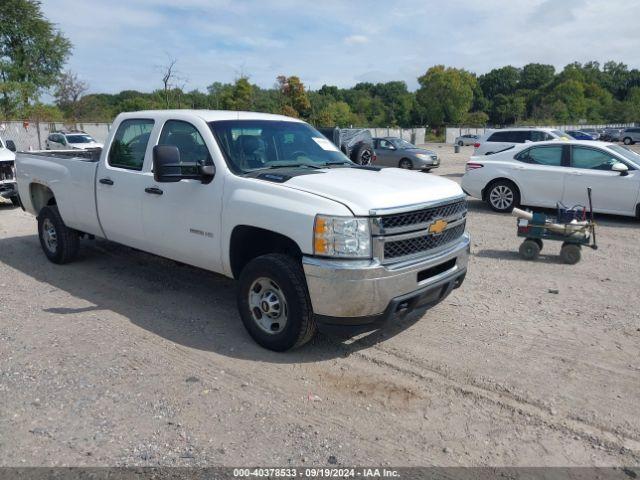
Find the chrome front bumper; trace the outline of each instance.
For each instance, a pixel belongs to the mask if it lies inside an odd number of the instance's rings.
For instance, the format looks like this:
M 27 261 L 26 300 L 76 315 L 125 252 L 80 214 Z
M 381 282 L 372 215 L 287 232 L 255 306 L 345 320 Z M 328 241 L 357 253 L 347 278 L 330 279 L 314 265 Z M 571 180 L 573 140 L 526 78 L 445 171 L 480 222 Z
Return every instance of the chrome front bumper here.
M 403 298 L 413 293 L 429 293 L 429 286 L 437 287 L 450 284 L 450 289 L 457 287 L 464 277 L 467 268 L 470 240 L 467 232 L 453 244 L 417 260 L 385 265 L 380 264 L 377 260 L 353 261 L 326 259 L 303 256 L 303 267 L 315 316 L 331 318 L 338 322 L 342 318 L 351 323 L 357 324 L 360 317 L 363 323 L 368 323 L 389 313 L 389 307 L 395 299 Z M 448 267 L 441 272 L 443 266 Z

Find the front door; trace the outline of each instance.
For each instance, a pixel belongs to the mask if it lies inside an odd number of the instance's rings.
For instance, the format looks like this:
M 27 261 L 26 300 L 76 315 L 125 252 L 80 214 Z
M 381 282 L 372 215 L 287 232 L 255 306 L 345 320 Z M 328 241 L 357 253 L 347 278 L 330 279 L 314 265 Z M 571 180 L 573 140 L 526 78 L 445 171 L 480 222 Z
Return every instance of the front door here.
M 148 147 L 150 135 L 154 125 L 154 121 L 150 119 L 128 119 L 121 122 L 112 141 L 106 162 L 101 162 L 97 174 L 96 194 L 99 219 L 104 232 L 107 239 L 146 251 L 142 222 L 142 200 L 145 194 L 144 190 L 148 181 L 143 172 L 143 166 Z
M 625 177 L 611 170 L 613 165 L 621 161 L 608 152 L 594 147 L 580 146 L 573 145 L 571 149 L 571 167 L 567 169 L 563 199 L 563 203 L 569 207 L 576 205 L 588 206 L 587 188 L 591 188 L 593 205 L 595 211 L 606 213 L 629 215 L 635 215 L 636 205 L 640 183 L 640 177 L 637 170 L 631 168 Z
M 384 166 L 399 167 L 399 161 L 396 149 L 392 143 L 388 140 L 384 139 L 379 139 L 375 148 L 376 156 L 376 166 Z
M 156 254 L 189 264 L 217 271 L 221 270 L 220 235 L 220 221 L 222 205 L 223 175 L 216 175 L 210 183 L 203 184 L 200 180 L 186 179 L 171 183 L 156 183 L 150 171 L 147 175 L 142 209 L 144 233 L 149 250 Z M 181 162 L 211 164 L 213 160 L 210 153 L 211 149 L 204 140 L 212 135 L 204 135 L 191 123 L 180 120 L 169 120 L 163 125 L 157 144 L 175 146 L 180 150 Z
M 526 205 L 545 207 L 555 207 L 557 202 L 562 199 L 565 175 L 567 170 L 564 164 L 565 153 L 562 145 L 540 145 L 526 150 L 517 155 L 518 162 L 514 162 L 511 166 L 513 178 L 521 189 L 521 202 Z

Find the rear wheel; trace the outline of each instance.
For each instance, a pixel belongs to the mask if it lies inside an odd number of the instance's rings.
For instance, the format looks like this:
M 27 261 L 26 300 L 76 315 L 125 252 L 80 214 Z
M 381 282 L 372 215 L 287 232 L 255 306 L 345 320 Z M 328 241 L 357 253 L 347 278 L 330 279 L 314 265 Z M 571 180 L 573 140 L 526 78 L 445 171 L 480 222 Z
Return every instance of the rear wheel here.
M 237 302 L 240 314 L 245 327 L 254 340 L 263 347 L 276 351 L 283 351 L 304 345 L 312 338 L 316 330 L 311 302 L 307 291 L 305 277 L 299 261 L 285 254 L 268 254 L 253 259 L 242 271 L 239 281 Z
M 459 142 L 458 140 L 458 145 L 462 147 L 463 145 L 464 147 L 464 143 L 461 139 Z
M 485 197 L 490 207 L 495 211 L 503 213 L 505 212 L 509 212 L 519 204 L 520 196 L 518 189 L 513 182 L 506 180 L 499 180 L 492 183 L 487 189 Z
M 41 246 L 48 259 L 54 263 L 63 264 L 71 262 L 77 255 L 79 248 L 79 235 L 77 231 L 67 227 L 64 223 L 56 205 L 43 207 L 38 216 L 38 230 Z
M 560 256 L 563 262 L 571 265 L 575 264 L 579 262 L 581 258 L 581 248 L 578 244 L 565 243 L 561 246 Z
M 541 247 L 539 245 L 534 239 L 527 239 L 520 245 L 519 252 L 522 258 L 526 260 L 536 260 L 539 256 Z
M 413 165 L 411 160 L 405 158 L 405 159 L 400 160 L 399 164 L 399 168 L 405 169 L 409 169 L 409 170 L 413 168 Z

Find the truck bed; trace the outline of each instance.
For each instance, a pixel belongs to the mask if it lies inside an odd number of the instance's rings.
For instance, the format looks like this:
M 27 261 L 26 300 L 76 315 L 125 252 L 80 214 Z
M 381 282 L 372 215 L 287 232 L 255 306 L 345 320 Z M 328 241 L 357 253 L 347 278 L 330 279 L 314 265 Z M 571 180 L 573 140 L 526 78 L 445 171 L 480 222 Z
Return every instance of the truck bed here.
M 96 206 L 95 185 L 100 149 L 86 151 L 74 150 L 18 152 L 16 156 L 16 166 L 19 192 L 30 192 L 31 195 L 20 194 L 25 209 L 34 215 L 38 214 L 38 205 L 34 205 L 35 197 L 32 190 L 40 185 L 48 188 L 54 193 L 58 208 L 67 226 L 83 232 L 99 236 L 104 236 L 99 223 Z

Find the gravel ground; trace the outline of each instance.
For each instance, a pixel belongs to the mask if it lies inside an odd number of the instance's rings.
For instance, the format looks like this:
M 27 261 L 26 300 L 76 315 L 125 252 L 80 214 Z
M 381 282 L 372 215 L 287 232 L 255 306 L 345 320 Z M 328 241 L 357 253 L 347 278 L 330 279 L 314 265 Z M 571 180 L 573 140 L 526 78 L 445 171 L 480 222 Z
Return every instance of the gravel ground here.
M 558 259 L 559 244 L 548 243 L 539 262 L 520 261 L 513 217 L 493 213 L 483 203 L 471 199 L 468 228 L 473 237 L 470 269 L 463 287 L 420 318 L 414 315 L 377 333 L 348 341 L 322 336 L 298 351 L 278 354 L 261 349 L 246 335 L 235 308 L 234 283 L 229 279 L 103 241 L 83 242 L 79 261 L 62 267 L 47 262 L 40 249 L 34 219 L 7 203 L 0 204 L 0 466 L 211 465 L 273 465 L 513 466 L 640 465 L 640 246 L 637 220 L 614 217 L 599 217 L 599 251 L 585 251 L 582 263 L 565 267 Z M 455 155 L 451 146 L 434 146 L 444 161 L 436 174 L 459 181 L 472 148 Z

